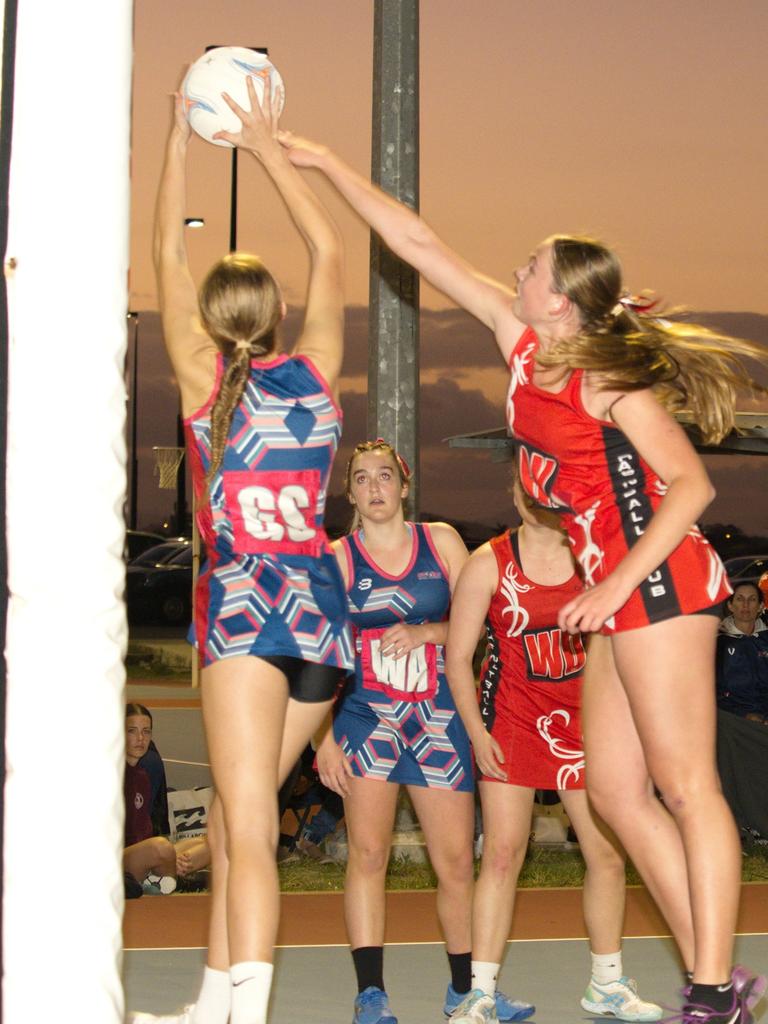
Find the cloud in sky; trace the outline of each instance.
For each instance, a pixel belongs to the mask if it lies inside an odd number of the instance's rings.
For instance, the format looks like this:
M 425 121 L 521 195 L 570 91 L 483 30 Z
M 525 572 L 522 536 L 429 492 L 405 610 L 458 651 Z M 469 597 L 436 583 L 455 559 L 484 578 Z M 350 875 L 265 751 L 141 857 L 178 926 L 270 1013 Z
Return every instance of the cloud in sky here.
M 507 489 L 507 470 L 485 451 L 450 448 L 444 442 L 445 437 L 503 426 L 507 375 L 489 331 L 462 310 L 424 310 L 421 315 L 420 474 L 421 507 L 424 513 L 492 525 L 505 522 L 512 514 Z M 163 348 L 158 313 L 143 312 L 139 322 L 139 360 L 140 382 L 138 414 L 140 519 L 147 525 L 160 521 L 171 511 L 173 491 L 159 491 L 153 475 L 152 445 L 175 445 L 178 401 L 174 379 Z M 768 532 L 765 497 L 768 474 L 768 456 L 711 456 L 706 461 L 719 495 L 704 517 L 704 522 L 727 521 L 739 525 L 747 532 Z M 341 388 L 345 430 L 332 479 L 331 493 L 341 494 L 344 466 L 354 444 L 367 437 L 367 307 L 353 306 L 347 309 L 346 354 Z M 768 315 L 724 312 L 692 315 L 714 327 L 768 345 Z M 292 344 L 300 325 L 302 309 L 291 309 L 284 325 L 285 343 Z M 756 376 L 768 385 L 768 370 L 758 367 Z

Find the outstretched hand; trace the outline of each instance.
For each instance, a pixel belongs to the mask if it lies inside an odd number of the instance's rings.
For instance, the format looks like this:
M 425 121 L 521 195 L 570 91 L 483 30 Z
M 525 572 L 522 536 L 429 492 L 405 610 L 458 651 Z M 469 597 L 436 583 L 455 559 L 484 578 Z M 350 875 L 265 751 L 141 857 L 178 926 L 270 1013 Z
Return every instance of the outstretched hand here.
M 278 127 L 282 96 L 282 86 L 272 93 L 270 77 L 267 73 L 264 78 L 263 101 L 259 102 L 253 76 L 248 76 L 246 82 L 250 106 L 250 110 L 245 110 L 225 92 L 222 95 L 226 103 L 239 118 L 242 126 L 239 132 L 220 131 L 214 134 L 212 138 L 226 141 L 234 146 L 252 151 L 261 160 L 270 149 L 277 149 Z
M 317 167 L 321 160 L 328 152 L 328 147 L 301 137 L 287 130 L 280 130 L 277 135 L 278 142 L 287 152 L 287 156 L 291 163 L 298 167 Z

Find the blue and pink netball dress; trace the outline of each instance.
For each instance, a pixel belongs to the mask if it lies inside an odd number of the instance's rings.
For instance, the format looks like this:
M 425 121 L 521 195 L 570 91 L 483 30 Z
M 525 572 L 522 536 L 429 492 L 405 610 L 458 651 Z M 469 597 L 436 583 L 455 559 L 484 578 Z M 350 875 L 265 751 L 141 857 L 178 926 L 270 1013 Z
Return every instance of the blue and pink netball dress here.
M 411 624 L 446 621 L 450 602 L 449 574 L 435 548 L 427 525 L 411 523 L 412 555 L 408 565 L 400 576 L 393 576 L 375 565 L 356 532 L 342 540 L 348 567 L 348 608 L 355 644 L 355 674 L 339 702 L 333 730 L 356 776 L 410 785 L 472 792 L 474 786 L 470 743 L 451 696 L 445 675 L 443 645 L 425 643 L 399 659 L 381 653 L 381 638 L 387 628 L 400 622 Z
M 197 519 L 208 557 L 197 584 L 194 630 L 202 666 L 238 655 L 283 656 L 349 671 L 353 662 L 343 583 L 323 527 L 327 483 L 341 431 L 341 413 L 319 372 L 307 358 L 281 355 L 270 361 L 253 360 L 244 395 L 234 413 L 221 466 L 212 481 L 210 502 L 204 500 L 204 480 L 210 460 L 210 413 L 223 371 L 223 358 L 218 358 L 216 386 L 208 403 L 185 422 L 195 492 L 200 504 Z
M 510 431 L 518 442 L 519 476 L 523 488 L 539 505 L 560 511 L 575 556 L 580 563 L 585 585 L 595 585 L 614 569 L 647 528 L 667 489 L 662 481 L 613 422 L 596 420 L 585 410 L 581 397 L 583 371 L 574 369 L 560 391 L 553 393 L 537 387 L 532 380 L 539 339 L 530 327 L 522 335 L 510 357 L 511 377 L 507 401 L 507 420 Z M 623 632 L 683 614 L 712 610 L 731 593 L 721 560 L 695 525 L 677 547 L 641 584 L 622 608 L 606 621 L 602 633 Z

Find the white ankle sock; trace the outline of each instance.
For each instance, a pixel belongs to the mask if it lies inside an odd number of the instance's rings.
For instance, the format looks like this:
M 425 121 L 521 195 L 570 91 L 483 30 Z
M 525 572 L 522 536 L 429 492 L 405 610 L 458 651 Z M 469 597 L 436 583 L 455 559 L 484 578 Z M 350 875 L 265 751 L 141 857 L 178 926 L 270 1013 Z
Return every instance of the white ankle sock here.
M 273 964 L 264 962 L 249 961 L 230 965 L 231 993 L 231 1009 L 230 1024 L 265 1024 L 273 971 Z
M 486 994 L 494 997 L 497 986 L 497 982 L 500 968 L 500 964 L 473 960 L 471 965 L 472 973 L 472 989 L 480 989 Z
M 231 985 L 229 971 L 216 970 L 206 965 L 204 971 L 200 992 L 191 1017 L 191 1024 L 228 1024 L 231 1002 Z
M 620 949 L 618 952 L 607 954 L 599 954 L 591 953 L 591 965 L 592 977 L 598 984 L 605 985 L 618 980 L 623 976 L 622 953 Z

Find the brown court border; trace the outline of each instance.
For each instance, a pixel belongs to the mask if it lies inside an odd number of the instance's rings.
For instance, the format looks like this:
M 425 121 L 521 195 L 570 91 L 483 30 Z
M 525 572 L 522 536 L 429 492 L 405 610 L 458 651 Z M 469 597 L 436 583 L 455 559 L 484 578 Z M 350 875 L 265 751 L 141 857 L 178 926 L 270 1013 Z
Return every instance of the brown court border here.
M 123 929 L 124 949 L 179 948 L 205 947 L 210 898 L 208 894 L 175 894 L 169 897 L 148 896 L 126 903 Z M 586 938 L 581 908 L 582 891 L 579 887 L 552 889 L 524 889 L 517 892 L 511 940 L 546 940 Z M 347 945 L 342 893 L 282 894 L 278 946 Z M 421 943 L 441 941 L 436 912 L 435 891 L 388 892 L 385 943 Z M 630 887 L 627 891 L 626 937 L 665 936 L 670 932 L 644 887 Z M 736 932 L 743 934 L 768 934 L 768 883 L 744 883 Z
M 175 894 L 169 897 L 147 896 L 126 903 L 123 927 L 124 949 L 205 947 L 210 898 L 208 894 Z M 586 938 L 582 913 L 582 888 L 518 889 L 510 939 L 515 940 L 546 940 Z M 281 896 L 281 919 L 277 942 L 278 946 L 347 945 L 343 913 L 343 893 L 288 893 Z M 433 891 L 388 892 L 385 943 L 441 942 L 436 910 L 436 895 Z M 669 936 L 669 930 L 646 889 L 639 886 L 628 888 L 624 937 Z M 768 883 L 744 883 L 736 932 L 741 934 L 768 934 Z M 181 698 L 148 698 L 144 701 L 151 707 L 199 707 L 199 697 Z M 168 685 L 168 680 L 134 680 L 140 685 Z

